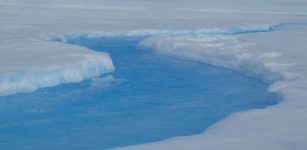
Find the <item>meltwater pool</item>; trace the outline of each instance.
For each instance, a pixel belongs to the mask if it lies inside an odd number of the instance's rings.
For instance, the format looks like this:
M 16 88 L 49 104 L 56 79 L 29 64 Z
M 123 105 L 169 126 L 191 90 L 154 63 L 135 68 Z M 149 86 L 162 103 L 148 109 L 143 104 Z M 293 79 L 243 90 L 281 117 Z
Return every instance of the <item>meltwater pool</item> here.
M 157 141 L 173 137 L 198 134 L 203 132 L 210 126 L 234 112 L 252 109 L 261 109 L 278 103 L 281 98 L 277 93 L 267 93 L 268 84 L 257 78 L 247 76 L 242 73 L 197 62 L 183 60 L 157 54 L 137 48 L 137 43 L 145 37 L 107 37 L 91 38 L 81 37 L 69 40 L 68 43 L 84 46 L 96 51 L 108 52 L 112 58 L 116 71 L 112 73 L 78 83 L 61 85 L 56 87 L 41 89 L 33 93 L 19 94 L 4 97 L 0 97 L 0 149 L 21 150 L 74 150 L 95 149 L 99 150 Z

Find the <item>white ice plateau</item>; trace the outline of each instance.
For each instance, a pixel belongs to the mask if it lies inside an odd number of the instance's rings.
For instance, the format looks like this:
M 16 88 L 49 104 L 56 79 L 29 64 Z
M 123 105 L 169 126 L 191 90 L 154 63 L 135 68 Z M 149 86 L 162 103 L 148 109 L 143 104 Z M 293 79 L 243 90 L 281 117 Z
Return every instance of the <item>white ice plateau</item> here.
M 0 0 L 0 97 L 21 92 L 30 92 L 40 88 L 54 86 L 62 83 L 79 82 L 85 79 L 114 71 L 111 56 L 106 53 L 95 52 L 83 47 L 52 41 L 53 37 L 61 37 L 64 41 L 66 37 L 79 36 L 87 36 L 92 37 L 122 35 L 148 35 L 152 36 L 139 43 L 140 47 L 157 53 L 194 61 L 198 61 L 232 69 L 259 76 L 264 79 L 273 82 L 268 90 L 280 92 L 283 97 L 283 101 L 277 105 L 263 109 L 238 112 L 215 124 L 201 134 L 183 137 L 177 137 L 162 141 L 127 147 L 118 149 L 175 150 L 207 149 L 213 150 L 307 150 L 307 72 L 306 68 L 307 62 L 307 0 L 262 0 L 256 1 L 236 0 L 232 1 L 220 0 L 191 0 L 141 1 L 137 0 L 125 1 L 121 0 L 109 1 L 90 0 L 85 2 L 81 0 L 64 0 L 60 1 L 34 0 L 25 1 L 19 0 Z

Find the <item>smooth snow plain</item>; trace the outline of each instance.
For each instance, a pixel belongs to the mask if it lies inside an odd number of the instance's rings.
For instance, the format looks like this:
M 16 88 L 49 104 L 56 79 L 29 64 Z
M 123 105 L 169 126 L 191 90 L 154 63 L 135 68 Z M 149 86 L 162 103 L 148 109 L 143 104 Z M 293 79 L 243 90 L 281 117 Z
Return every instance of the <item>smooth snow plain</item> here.
M 267 80 L 275 81 L 268 90 L 283 93 L 283 100 L 280 104 L 265 109 L 248 111 L 236 113 L 214 125 L 201 134 L 192 136 L 172 138 L 164 141 L 123 148 L 124 149 L 206 149 L 221 150 L 225 149 L 274 150 L 302 150 L 307 149 L 307 105 L 306 98 L 307 72 L 306 68 L 307 30 L 306 24 L 307 16 L 307 2 L 303 0 L 271 0 L 249 1 L 237 0 L 229 2 L 225 0 L 217 1 L 208 0 L 202 1 L 198 0 L 186 1 L 182 0 L 174 1 L 125 1 L 117 0 L 112 2 L 92 0 L 86 2 L 78 0 L 50 1 L 40 1 L 30 0 L 26 2 L 14 0 L 0 0 L 0 59 L 1 63 L 0 94 L 2 96 L 19 92 L 27 92 L 36 90 L 37 88 L 53 86 L 61 83 L 78 82 L 91 77 L 114 71 L 111 59 L 107 54 L 93 52 L 83 47 L 53 42 L 53 37 L 65 39 L 65 35 L 71 35 L 85 33 L 89 36 L 99 36 L 108 34 L 148 34 L 153 36 L 139 43 L 140 46 L 159 53 L 229 68 L 254 75 L 258 75 Z M 219 34 L 220 30 L 229 30 L 235 28 L 243 29 L 252 27 L 269 26 L 270 31 L 272 25 L 286 24 L 280 29 L 268 32 L 261 32 L 245 34 Z M 206 30 L 206 33 L 186 33 L 187 30 L 192 31 Z M 170 30 L 181 34 L 171 34 L 164 32 Z

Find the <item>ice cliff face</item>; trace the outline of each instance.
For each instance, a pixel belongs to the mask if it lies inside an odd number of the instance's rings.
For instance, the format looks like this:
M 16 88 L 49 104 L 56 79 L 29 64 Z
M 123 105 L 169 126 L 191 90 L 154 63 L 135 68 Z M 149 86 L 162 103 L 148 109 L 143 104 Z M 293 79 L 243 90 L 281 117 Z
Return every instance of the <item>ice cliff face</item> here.
M 82 47 L 47 41 L 28 41 L 26 42 L 13 40 L 15 41 L 7 41 L 7 45 L 3 45 L 1 48 L 0 63 L 0 96 L 4 96 L 22 92 L 31 92 L 41 88 L 55 86 L 64 83 L 80 82 L 81 81 L 88 78 L 97 76 L 114 71 L 114 67 L 111 59 L 107 53 L 96 53 Z M 17 42 L 15 43 L 9 43 L 11 42 Z

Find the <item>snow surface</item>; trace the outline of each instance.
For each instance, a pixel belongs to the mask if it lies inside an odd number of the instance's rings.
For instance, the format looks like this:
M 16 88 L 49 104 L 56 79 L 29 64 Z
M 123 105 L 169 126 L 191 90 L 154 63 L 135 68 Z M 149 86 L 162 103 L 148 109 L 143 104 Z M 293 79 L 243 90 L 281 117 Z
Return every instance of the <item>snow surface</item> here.
M 270 81 L 274 81 L 269 90 L 282 92 L 284 99 L 280 104 L 266 109 L 248 111 L 236 113 L 217 123 L 201 134 L 184 137 L 177 137 L 164 141 L 123 148 L 121 149 L 175 149 L 246 150 L 307 150 L 307 103 L 306 99 L 307 73 L 306 67 L 307 59 L 307 30 L 306 26 L 307 14 L 307 2 L 303 0 L 262 0 L 256 1 L 236 0 L 232 1 L 222 0 L 218 1 L 210 0 L 188 0 L 143 1 L 137 0 L 125 1 L 121 0 L 107 1 L 90 0 L 85 2 L 81 0 L 56 0 L 52 1 L 40 0 L 19 1 L 15 0 L 0 0 L 0 96 L 20 92 L 29 92 L 41 87 L 46 87 L 68 82 L 77 82 L 90 77 L 113 71 L 114 67 L 108 54 L 93 52 L 83 47 L 54 42 L 52 39 L 67 35 L 76 35 L 84 33 L 92 33 L 87 35 L 100 36 L 106 33 L 116 33 L 154 35 L 141 42 L 139 46 L 158 53 L 195 61 L 199 61 L 229 68 L 258 75 Z M 266 30 L 261 32 L 245 32 L 252 27 L 264 26 Z M 233 28 L 238 29 L 246 33 L 240 34 L 233 32 Z M 276 25 L 285 25 L 276 31 Z
M 0 74 L 0 96 L 4 96 L 21 92 L 30 92 L 43 87 L 48 87 L 58 85 L 62 83 L 79 82 L 87 78 L 96 76 L 113 71 L 114 69 L 112 62 L 108 54 L 102 53 L 96 53 L 80 47 L 64 44 L 41 41 L 19 41 L 13 40 L 14 43 L 9 43 L 13 41 L 7 41 L 5 46 L 1 46 L 0 65 L 1 63 Z

